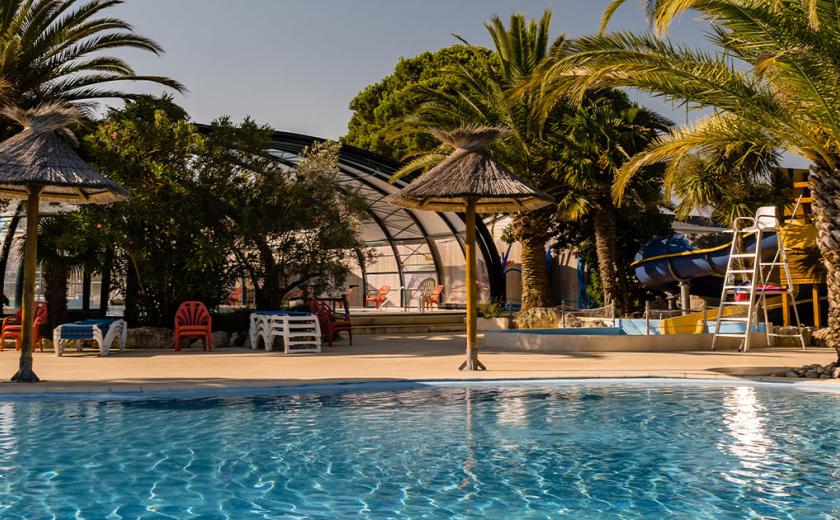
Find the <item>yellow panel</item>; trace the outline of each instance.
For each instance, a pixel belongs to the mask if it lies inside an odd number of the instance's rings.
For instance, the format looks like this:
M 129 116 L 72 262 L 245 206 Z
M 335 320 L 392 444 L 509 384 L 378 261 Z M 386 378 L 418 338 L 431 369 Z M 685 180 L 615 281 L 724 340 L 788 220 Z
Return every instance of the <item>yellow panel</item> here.
M 660 320 L 660 334 L 698 334 L 703 333 L 703 311 L 666 319 Z M 746 306 L 725 306 L 723 316 L 735 316 L 739 314 L 746 316 Z M 768 309 L 776 308 L 782 305 L 780 297 L 767 297 L 767 304 Z M 715 321 L 717 317 L 718 307 L 708 307 L 706 311 L 706 317 L 707 321 Z M 763 320 L 763 316 L 759 315 L 759 320 Z
M 703 316 L 703 312 L 697 312 L 671 318 L 667 318 L 660 321 L 660 334 L 692 334 L 703 333 L 703 328 L 702 324 Z M 746 312 L 746 306 L 727 306 L 724 310 L 724 316 L 730 316 Z M 713 321 L 717 318 L 718 307 L 709 307 L 706 311 L 706 317 L 708 321 Z
M 791 272 L 791 284 L 801 284 L 824 283 L 825 279 L 824 270 L 819 262 L 815 262 L 813 255 L 816 250 L 816 244 L 817 232 L 815 226 L 795 219 L 783 227 L 781 232 L 786 249 L 789 267 Z M 788 283 L 783 278 L 782 283 Z

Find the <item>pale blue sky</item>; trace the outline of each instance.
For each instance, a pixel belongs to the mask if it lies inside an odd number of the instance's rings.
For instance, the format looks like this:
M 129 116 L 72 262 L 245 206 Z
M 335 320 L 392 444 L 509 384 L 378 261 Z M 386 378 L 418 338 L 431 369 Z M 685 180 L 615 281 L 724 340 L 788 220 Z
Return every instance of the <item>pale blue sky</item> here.
M 112 12 L 135 25 L 137 31 L 158 41 L 167 51 L 161 58 L 133 51 L 125 55 L 140 73 L 168 75 L 184 83 L 190 91 L 175 99 L 199 122 L 207 122 L 225 113 L 237 120 L 249 115 L 278 129 L 334 138 L 344 134 L 350 114 L 348 103 L 360 89 L 391 72 L 398 59 L 455 43 L 454 32 L 477 44 L 489 44 L 483 23 L 496 13 L 504 19 L 516 11 L 536 18 L 546 7 L 554 12 L 552 32 L 574 36 L 597 31 L 600 17 L 607 0 L 130 0 Z M 630 0 L 616 15 L 610 28 L 640 30 L 646 29 L 639 0 Z M 688 16 L 675 25 L 670 34 L 676 40 L 702 45 L 703 26 Z M 685 112 L 657 99 L 640 98 L 641 102 L 683 124 Z M 148 86 L 140 85 L 137 90 L 150 91 Z

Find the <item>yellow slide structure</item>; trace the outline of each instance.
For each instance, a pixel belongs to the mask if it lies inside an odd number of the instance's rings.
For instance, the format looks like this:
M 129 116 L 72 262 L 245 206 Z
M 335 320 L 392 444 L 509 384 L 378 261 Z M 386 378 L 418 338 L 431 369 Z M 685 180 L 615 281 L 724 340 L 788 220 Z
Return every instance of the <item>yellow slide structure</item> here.
M 696 334 L 703 333 L 703 326 L 704 314 L 702 311 L 660 320 L 660 334 Z M 769 311 L 783 307 L 782 297 L 775 296 L 771 298 L 767 298 L 767 310 Z M 744 313 L 746 308 L 737 306 L 728 306 L 724 308 L 724 316 L 733 316 Z M 707 322 L 716 320 L 718 311 L 718 307 L 708 307 L 705 314 Z M 814 301 L 809 298 L 796 300 L 796 305 L 808 304 Z M 760 315 L 758 320 L 764 320 Z
M 688 314 L 664 319 L 660 321 L 660 334 L 696 334 L 706 332 L 703 330 L 704 312 L 695 312 Z M 746 311 L 743 307 L 735 306 L 728 306 L 724 308 L 724 316 L 733 316 Z M 717 319 L 718 307 L 708 307 L 705 313 L 706 321 L 713 321 Z

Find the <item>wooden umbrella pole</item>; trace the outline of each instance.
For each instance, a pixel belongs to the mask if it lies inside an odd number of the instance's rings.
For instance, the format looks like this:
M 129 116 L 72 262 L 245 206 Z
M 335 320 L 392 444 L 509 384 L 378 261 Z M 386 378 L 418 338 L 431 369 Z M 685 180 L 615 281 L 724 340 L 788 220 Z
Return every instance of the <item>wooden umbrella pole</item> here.
M 475 226 L 476 214 L 476 200 L 468 197 L 466 207 L 466 241 L 465 245 L 466 267 L 466 326 L 467 338 L 466 359 L 458 369 L 463 370 L 486 370 L 485 366 L 478 360 L 477 329 L 477 319 L 476 268 L 476 230 Z
M 30 187 L 27 203 L 26 237 L 24 255 L 24 284 L 23 291 L 21 345 L 19 370 L 11 379 L 16 382 L 38 382 L 39 379 L 33 370 L 33 335 L 35 288 L 37 260 L 37 250 L 39 215 L 39 196 L 41 189 L 36 187 Z

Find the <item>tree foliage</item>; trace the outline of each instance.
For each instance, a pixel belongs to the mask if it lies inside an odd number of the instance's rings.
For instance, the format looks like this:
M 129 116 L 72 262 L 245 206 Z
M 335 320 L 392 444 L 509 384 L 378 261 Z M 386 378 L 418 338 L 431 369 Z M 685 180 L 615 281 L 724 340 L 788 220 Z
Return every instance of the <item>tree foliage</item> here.
M 557 203 L 559 237 L 561 242 L 581 252 L 583 257 L 598 266 L 598 284 L 602 292 L 596 300 L 606 303 L 614 302 L 619 310 L 629 312 L 640 290 L 628 267 L 638 249 L 645 241 L 669 232 L 668 219 L 660 213 L 657 203 L 661 197 L 663 170 L 661 166 L 647 167 L 626 186 L 623 203 L 616 203 L 612 196 L 612 187 L 618 172 L 630 156 L 642 151 L 671 125 L 670 121 L 630 101 L 624 93 L 612 90 L 591 93 L 577 110 L 568 112 L 555 124 L 559 127 L 551 133 L 552 165 L 563 195 Z M 631 232 L 624 227 L 634 218 L 646 219 L 646 225 L 634 225 Z M 575 222 L 586 234 L 581 235 L 569 229 L 568 221 Z
M 220 222 L 220 236 L 236 270 L 249 276 L 256 290 L 257 308 L 279 308 L 284 296 L 293 289 L 306 286 L 316 294 L 330 286 L 339 287 L 350 272 L 350 266 L 366 255 L 364 243 L 359 238 L 359 227 L 367 206 L 363 197 L 341 185 L 338 167 L 339 143 L 324 141 L 303 152 L 298 163 L 292 168 L 265 154 L 271 130 L 248 121 L 237 127 L 224 118 L 213 124 L 208 139 L 210 153 L 198 159 L 197 168 L 202 174 L 206 199 L 215 198 Z
M 810 185 L 815 208 L 818 243 L 827 274 L 830 331 L 826 340 L 840 351 L 840 228 L 840 60 L 840 28 L 835 0 L 787 0 L 765 1 L 729 0 L 646 0 L 647 14 L 655 34 L 607 33 L 580 38 L 574 45 L 575 53 L 561 57 L 540 77 L 543 90 L 555 92 L 558 99 L 573 99 L 594 86 L 620 86 L 636 88 L 677 101 L 716 109 L 710 116 L 666 134 L 623 166 L 613 192 L 619 199 L 625 186 L 642 165 L 668 161 L 680 161 L 691 154 L 710 155 L 726 151 L 781 149 L 794 153 L 812 162 Z M 673 20 L 691 9 L 709 24 L 708 38 L 719 50 L 713 53 L 673 43 L 665 37 Z M 624 0 L 613 0 L 603 15 L 603 30 L 611 17 Z
M 673 202 L 677 218 L 686 218 L 694 209 L 711 207 L 713 220 L 720 226 L 729 227 L 736 217 L 751 217 L 760 206 L 784 206 L 789 200 L 790 179 L 778 169 L 778 154 L 771 150 L 770 156 L 758 156 L 739 146 L 732 149 L 702 154 L 689 154 L 667 164 L 665 177 L 666 199 Z
M 83 207 L 80 214 L 88 224 L 75 230 L 78 239 L 105 244 L 112 251 L 117 287 L 125 297 L 126 315 L 131 321 L 169 326 L 177 305 L 188 299 L 202 300 L 212 308 L 225 303 L 236 278 L 248 276 L 257 290 L 259 305 L 276 307 L 288 288 L 304 282 L 317 286 L 339 282 L 347 271 L 348 258 L 359 245 L 356 221 L 348 217 L 360 207 L 353 195 L 341 191 L 336 171 L 337 146 L 324 144 L 303 157 L 299 165 L 285 165 L 267 153 L 271 129 L 248 120 L 237 126 L 225 117 L 215 122 L 206 135 L 190 122 L 185 112 L 168 99 L 140 98 L 108 114 L 84 140 L 86 157 L 103 173 L 131 190 L 128 201 L 102 207 Z
M 133 95 L 114 82 L 125 81 L 143 81 L 155 83 L 180 91 L 184 89 L 180 83 L 167 77 L 137 74 L 125 60 L 111 54 L 115 51 L 131 49 L 159 54 L 164 51 L 155 41 L 135 33 L 130 23 L 108 14 L 108 10 L 122 3 L 122 0 L 4 0 L 0 5 L 0 104 L 26 109 L 49 103 L 88 103 L 101 98 L 129 98 Z M 0 283 L 4 278 L 12 238 L 23 213 L 23 202 L 18 202 L 15 207 L 0 254 Z M 0 125 L 0 138 L 8 137 L 15 131 L 14 126 L 3 121 Z M 5 207 L 8 202 L 0 200 L 0 207 Z
M 168 99 L 158 101 L 147 97 L 128 103 L 123 110 L 112 110 L 84 140 L 86 156 L 100 172 L 129 189 L 131 194 L 127 201 L 102 207 L 83 207 L 82 212 L 96 224 L 93 228 L 105 243 L 113 247 L 118 286 L 125 298 L 127 319 L 158 324 L 166 324 L 180 302 L 189 299 L 200 299 L 214 307 L 224 300 L 232 276 L 224 262 L 224 253 L 213 238 L 214 219 L 217 206 L 195 195 L 202 181 L 193 168 L 195 156 L 206 148 L 206 140 L 188 120 L 186 113 Z
M 415 113 L 403 118 L 399 134 L 423 134 L 431 127 L 449 129 L 465 125 L 494 126 L 511 130 L 511 137 L 493 144 L 488 150 L 494 158 L 538 187 L 553 194 L 554 181 L 545 147 L 545 134 L 565 109 L 559 105 L 548 111 L 543 110 L 540 89 L 527 87 L 532 76 L 553 52 L 562 53 L 566 41 L 563 35 L 551 40 L 550 35 L 551 12 L 547 11 L 538 19 L 527 20 L 523 14 L 512 14 L 507 25 L 497 16 L 484 25 L 495 44 L 491 55 L 481 47 L 469 46 L 476 59 L 473 63 L 448 69 L 444 72 L 448 82 L 458 87 L 453 90 L 432 89 L 426 86 L 417 87 L 422 100 Z M 513 235 L 522 245 L 523 307 L 545 307 L 554 304 L 544 260 L 552 215 L 552 209 L 542 209 L 530 213 L 513 215 Z M 428 168 L 443 159 L 449 151 L 446 147 L 430 146 L 396 173 L 397 177 Z
M 585 106 L 575 106 L 571 99 L 545 98 L 546 91 L 536 79 L 571 50 L 571 44 L 564 36 L 550 37 L 551 12 L 547 11 L 539 19 L 528 20 L 521 14 L 513 14 L 507 24 L 496 16 L 485 25 L 493 42 L 492 52 L 476 45 L 464 48 L 474 54 L 473 59 L 441 69 L 439 83 L 420 83 L 410 88 L 412 105 L 400 113 L 386 114 L 402 118 L 399 124 L 368 118 L 379 139 L 425 136 L 428 128 L 455 128 L 464 124 L 499 126 L 512 130 L 511 137 L 492 146 L 490 152 L 495 159 L 558 199 L 557 207 L 514 216 L 511 228 L 513 237 L 522 243 L 523 303 L 525 307 L 551 305 L 551 297 L 544 260 L 546 244 L 552 236 L 553 225 L 561 229 L 569 218 L 579 222 L 594 243 L 595 227 L 588 223 L 597 216 L 611 228 L 619 212 L 610 191 L 617 172 L 631 156 L 657 138 L 671 124 L 654 114 L 630 103 L 622 93 L 608 89 L 597 89 L 585 93 Z M 626 202 L 627 208 L 662 222 L 655 207 L 661 196 L 662 167 L 646 169 L 645 181 L 640 180 L 629 187 L 634 197 Z M 428 169 L 444 158 L 452 150 L 429 141 L 415 141 L 416 148 L 397 176 Z M 600 265 L 609 267 L 604 273 L 623 272 L 625 256 L 602 251 Z M 362 93 L 377 92 L 393 78 L 401 75 L 397 72 Z M 621 291 L 609 289 L 612 296 L 628 294 L 629 281 Z
M 425 52 L 413 57 L 400 59 L 393 72 L 378 82 L 367 86 L 350 101 L 350 108 L 353 113 L 348 125 L 348 133 L 341 139 L 344 143 L 368 150 L 399 161 L 416 153 L 436 146 L 437 142 L 424 133 L 403 133 L 394 136 L 393 123 L 414 114 L 426 100 L 422 94 L 427 91 L 442 92 L 457 95 L 459 85 L 447 72 L 459 67 L 473 69 L 479 61 L 478 56 L 488 57 L 491 51 L 484 49 L 477 50 L 460 44 L 451 46 L 432 52 Z
M 670 217 L 659 212 L 657 207 L 643 206 L 626 206 L 616 208 L 614 215 L 616 232 L 614 246 L 616 268 L 612 284 L 622 289 L 622 293 L 617 297 L 628 312 L 643 305 L 651 295 L 638 281 L 629 266 L 635 260 L 635 256 L 644 244 L 657 237 L 665 237 L 672 233 Z M 599 263 L 594 219 L 574 220 L 557 218 L 551 231 L 555 240 L 553 247 L 558 250 L 571 250 L 589 266 L 589 282 L 586 289 L 588 295 L 596 306 L 604 305 L 605 292 Z M 624 303 L 631 302 L 631 306 Z

